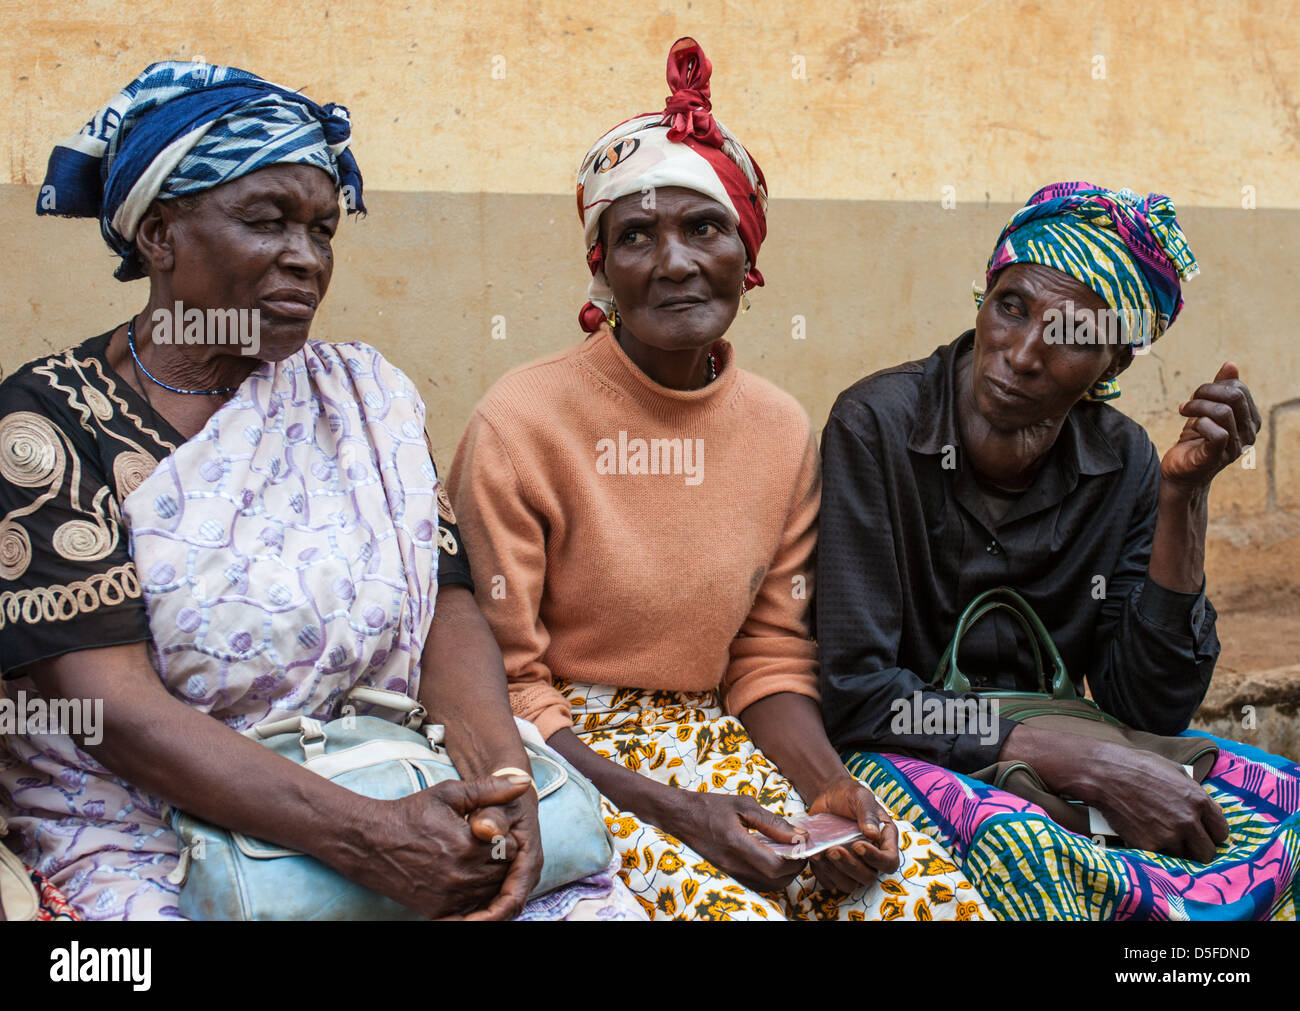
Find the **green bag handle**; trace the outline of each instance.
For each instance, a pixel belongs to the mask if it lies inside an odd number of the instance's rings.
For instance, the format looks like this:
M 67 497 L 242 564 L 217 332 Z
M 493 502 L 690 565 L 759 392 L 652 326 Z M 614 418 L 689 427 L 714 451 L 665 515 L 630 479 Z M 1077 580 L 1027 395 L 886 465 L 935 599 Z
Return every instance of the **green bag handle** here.
M 977 595 L 961 614 L 952 639 L 942 657 L 931 682 L 932 686 L 963 693 L 972 691 L 969 680 L 959 669 L 958 658 L 961 640 L 975 623 L 992 611 L 1005 610 L 1013 616 L 1025 631 L 1033 651 L 1036 676 L 1043 692 L 1057 700 L 1076 700 L 1079 696 L 1059 652 L 1046 628 L 1034 610 L 1019 593 L 1009 587 L 999 586 Z M 1050 663 L 1050 672 L 1043 663 L 1044 653 Z

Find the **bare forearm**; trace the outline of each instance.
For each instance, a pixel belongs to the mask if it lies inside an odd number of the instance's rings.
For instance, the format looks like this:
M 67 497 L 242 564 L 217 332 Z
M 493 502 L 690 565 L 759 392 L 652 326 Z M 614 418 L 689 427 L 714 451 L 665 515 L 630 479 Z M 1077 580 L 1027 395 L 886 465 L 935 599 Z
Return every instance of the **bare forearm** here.
M 463 779 L 487 775 L 506 766 L 529 770 L 529 763 L 511 713 L 506 677 L 499 648 L 472 595 L 464 587 L 450 586 L 439 590 L 434 619 L 422 661 L 420 698 L 433 721 L 445 725 L 445 743 Z
M 553 733 L 546 742 L 567 760 L 622 810 L 628 811 L 661 828 L 670 820 L 673 810 L 682 804 L 681 790 L 663 785 L 624 767 L 615 761 L 600 756 L 580 740 L 572 730 L 565 728 Z
M 824 792 L 832 782 L 850 776 L 827 737 L 817 703 L 809 697 L 792 693 L 777 693 L 751 704 L 739 716 L 754 743 L 794 785 L 806 802 L 810 803 Z
M 1205 542 L 1208 518 L 1208 487 L 1198 491 L 1186 491 L 1177 485 L 1162 485 L 1159 494 L 1157 518 L 1147 575 L 1155 583 L 1170 590 L 1186 593 L 1200 593 L 1204 579 Z
M 99 745 L 86 748 L 98 761 L 121 778 L 175 806 L 217 825 L 311 854 L 345 872 L 368 849 L 365 828 L 375 820 L 374 802 L 345 790 L 226 727 L 218 721 L 174 699 L 158 688 L 142 691 L 126 686 L 105 697 L 103 737 Z
M 1234 362 L 1224 362 L 1211 382 L 1200 385 L 1178 411 L 1186 419 L 1177 443 L 1161 457 L 1157 522 L 1147 574 L 1154 583 L 1177 592 L 1198 593 L 1203 583 L 1204 549 L 1208 511 L 1208 495 L 1211 482 L 1242 454 L 1244 447 L 1253 446 L 1262 425 L 1261 415 Z
M 1034 769 L 1049 789 L 1072 799 L 1093 803 L 1104 794 L 1108 782 L 1113 782 L 1115 776 L 1123 774 L 1122 766 L 1115 769 L 1111 750 L 1102 743 L 1081 735 L 1041 730 L 1021 724 L 1015 727 L 1005 740 L 998 756 L 1000 762 L 1021 761 Z

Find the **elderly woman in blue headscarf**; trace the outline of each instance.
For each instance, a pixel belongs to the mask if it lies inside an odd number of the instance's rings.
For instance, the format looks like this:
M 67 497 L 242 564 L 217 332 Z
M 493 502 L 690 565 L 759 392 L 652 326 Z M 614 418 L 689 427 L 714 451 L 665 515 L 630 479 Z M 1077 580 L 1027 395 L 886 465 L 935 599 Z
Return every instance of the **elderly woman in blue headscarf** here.
M 52 156 L 38 212 L 98 218 L 123 280 L 149 278 L 148 302 L 127 321 L 73 348 L 26 364 L 0 386 L 0 660 L 7 694 L 23 712 L 61 716 L 8 728 L 0 758 L 0 792 L 15 849 L 87 919 L 178 918 L 178 843 L 164 806 L 311 855 L 346 876 L 428 917 L 517 915 L 542 868 L 536 805 L 527 758 L 509 708 L 500 653 L 473 600 L 469 569 L 424 437 L 424 404 L 409 379 L 369 346 L 308 340 L 311 323 L 329 285 L 340 213 L 364 211 L 361 176 L 351 151 L 348 114 L 234 68 L 195 63 L 153 64 Z M 446 745 L 463 778 L 397 801 L 371 801 L 251 741 L 248 732 L 295 715 L 319 720 L 372 710 L 362 702 L 397 698 L 446 726 Z M 551 898 L 546 911 L 558 916 L 573 906 Z
M 1141 426 L 1112 407 L 1120 374 L 1170 328 L 1182 307 L 1181 284 L 1198 270 L 1169 199 L 1077 183 L 1058 183 L 1037 192 L 1004 229 L 988 262 L 974 327 L 929 357 L 868 376 L 840 394 L 822 436 L 824 481 L 816 594 L 824 721 L 851 769 L 903 816 L 947 846 L 999 918 L 1196 918 L 1295 917 L 1300 825 L 1300 767 L 1231 741 L 1161 739 L 1185 731 L 1209 684 L 1219 649 L 1203 568 L 1209 487 L 1257 436 L 1261 418 L 1233 363 L 1226 362 L 1179 407 L 1184 424 L 1177 442 L 1160 456 Z M 1050 654 L 1023 605 L 1038 615 L 1063 661 L 1051 670 L 1054 700 L 1027 703 L 1057 712 L 1019 723 L 1004 692 L 1033 692 L 1042 683 L 1029 658 Z M 978 599 L 996 605 L 953 648 L 959 617 Z M 1060 701 L 1081 692 L 1085 681 L 1099 709 Z

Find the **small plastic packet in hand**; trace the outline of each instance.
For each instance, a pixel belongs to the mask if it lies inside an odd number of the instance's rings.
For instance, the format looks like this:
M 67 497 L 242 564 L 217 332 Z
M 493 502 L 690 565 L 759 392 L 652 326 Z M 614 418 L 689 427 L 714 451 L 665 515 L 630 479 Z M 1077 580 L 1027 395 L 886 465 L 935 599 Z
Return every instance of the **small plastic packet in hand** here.
M 806 859 L 838 846 L 844 845 L 864 837 L 857 823 L 851 819 L 830 813 L 812 814 L 784 819 L 804 837 L 793 843 L 780 843 L 760 833 L 755 833 L 757 840 L 784 859 Z

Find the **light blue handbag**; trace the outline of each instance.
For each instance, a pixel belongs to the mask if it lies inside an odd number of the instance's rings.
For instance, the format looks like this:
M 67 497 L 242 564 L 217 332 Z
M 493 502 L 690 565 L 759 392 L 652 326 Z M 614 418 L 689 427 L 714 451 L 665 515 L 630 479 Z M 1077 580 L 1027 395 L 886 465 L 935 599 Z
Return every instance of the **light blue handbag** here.
M 313 857 L 215 826 L 173 809 L 172 824 L 181 841 L 181 857 L 169 880 L 182 886 L 178 902 L 180 913 L 193 920 L 419 920 L 417 912 L 350 880 Z M 293 717 L 248 732 L 270 749 L 352 791 L 375 799 L 398 799 L 446 780 L 460 778 L 442 744 L 443 727 L 432 724 L 416 731 L 426 712 L 416 702 L 396 693 L 360 688 L 351 693 L 355 700 L 407 710 L 406 726 L 369 716 L 351 716 L 325 723 L 306 717 Z M 614 851 L 601 811 L 600 796 L 594 786 L 551 749 L 525 742 L 537 791 L 544 862 L 542 875 L 530 898 L 606 869 Z

